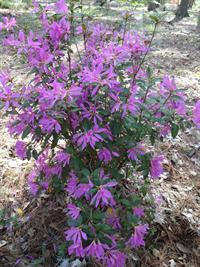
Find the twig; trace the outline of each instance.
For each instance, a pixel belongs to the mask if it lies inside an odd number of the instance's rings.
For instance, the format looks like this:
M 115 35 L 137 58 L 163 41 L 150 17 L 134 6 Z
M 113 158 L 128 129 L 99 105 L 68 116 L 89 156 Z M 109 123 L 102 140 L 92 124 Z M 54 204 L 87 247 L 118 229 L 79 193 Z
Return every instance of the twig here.
M 147 49 L 141 61 L 135 74 L 134 75 L 134 80 L 135 78 L 142 66 L 145 61 L 145 60 L 150 48 L 151 48 L 152 44 L 156 31 L 158 23 L 157 21 L 154 26 L 154 28 L 150 41 Z

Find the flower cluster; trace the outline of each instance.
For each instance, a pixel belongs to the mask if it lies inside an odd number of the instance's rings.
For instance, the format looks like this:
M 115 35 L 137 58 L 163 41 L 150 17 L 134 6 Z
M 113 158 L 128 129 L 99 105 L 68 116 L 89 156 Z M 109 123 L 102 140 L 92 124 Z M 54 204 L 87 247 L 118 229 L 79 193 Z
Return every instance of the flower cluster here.
M 16 25 L 16 21 L 14 17 L 8 18 L 9 17 L 4 17 L 3 20 L 3 22 L 0 22 L 0 31 L 4 30 L 9 31 L 13 29 Z
M 93 257 L 105 266 L 112 267 L 124 267 L 126 261 L 125 248 L 134 249 L 145 245 L 145 238 L 148 232 L 150 222 L 146 211 L 148 207 L 144 199 L 149 190 L 144 190 L 150 178 L 158 178 L 163 172 L 163 155 L 155 155 L 148 149 L 147 145 L 149 138 L 152 144 L 158 139 L 164 137 L 171 132 L 174 138 L 178 132 L 178 124 L 188 117 L 188 113 L 185 103 L 186 95 L 177 88 L 174 80 L 166 76 L 160 82 L 154 78 L 150 70 L 142 69 L 141 63 L 149 48 L 145 44 L 145 39 L 134 32 L 117 30 L 102 24 L 75 23 L 70 10 L 64 0 L 58 0 L 55 4 L 42 8 L 38 2 L 34 1 L 35 10 L 39 15 L 43 28 L 40 33 L 31 32 L 26 35 L 22 30 L 8 34 L 4 41 L 4 45 L 16 49 L 19 55 L 25 57 L 30 68 L 31 80 L 29 84 L 24 84 L 22 90 L 16 90 L 6 73 L 0 75 L 0 101 L 4 105 L 6 113 L 10 115 L 10 121 L 8 127 L 10 134 L 21 139 L 16 144 L 16 154 L 21 159 L 35 158 L 35 167 L 29 175 L 28 181 L 31 192 L 35 197 L 40 191 L 55 192 L 65 191 L 70 201 L 67 207 L 67 228 L 65 236 L 68 247 L 68 254 L 83 258 Z M 15 20 L 4 18 L 4 22 L 0 24 L 2 30 L 10 31 L 15 24 Z M 193 114 L 193 120 L 199 127 L 200 123 L 200 105 L 198 101 Z M 82 41 L 84 49 L 79 49 L 77 45 L 77 40 Z M 137 185 L 131 180 L 133 176 L 137 177 Z M 71 47 L 76 47 L 74 52 Z

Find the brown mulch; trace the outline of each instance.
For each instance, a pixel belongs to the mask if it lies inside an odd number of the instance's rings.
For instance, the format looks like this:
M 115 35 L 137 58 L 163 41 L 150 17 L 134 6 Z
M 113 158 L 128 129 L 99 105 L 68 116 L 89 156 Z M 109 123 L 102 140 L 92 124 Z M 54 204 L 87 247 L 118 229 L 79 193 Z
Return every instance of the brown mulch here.
M 133 260 L 129 262 L 130 267 L 200 267 L 200 261 L 200 152 L 198 148 L 200 144 L 200 133 L 194 129 L 190 129 L 187 133 L 173 141 L 169 139 L 166 145 L 160 144 L 157 150 L 165 154 L 166 158 L 165 167 L 166 172 L 161 179 L 152 183 L 152 192 L 157 196 L 162 195 L 163 201 L 156 211 L 155 233 L 151 235 L 147 241 L 147 250 L 138 251 L 133 253 Z M 15 142 L 8 134 L 5 127 L 7 120 L 3 117 L 0 122 L 0 209 L 5 209 L 6 214 L 4 219 L 8 219 L 13 216 L 17 216 L 17 225 L 10 227 L 0 225 L 0 267 L 16 266 L 24 267 L 29 266 L 31 260 L 43 257 L 43 261 L 34 266 L 56 267 L 58 247 L 65 241 L 63 235 L 66 219 L 65 209 L 66 201 L 62 195 L 42 195 L 37 199 L 31 199 L 27 192 L 26 177 L 33 164 L 26 161 L 23 162 L 16 158 L 12 148 Z M 173 27 L 168 25 L 162 25 L 149 59 L 159 76 L 166 73 L 176 76 L 178 85 L 188 89 L 188 94 L 192 101 L 200 97 L 200 68 L 199 64 L 200 52 L 200 40 L 199 36 L 190 20 L 186 19 L 177 24 Z M 15 68 L 16 58 L 0 47 L 0 68 L 12 69 L 15 82 L 20 86 L 26 74 L 26 68 L 17 60 L 18 66 Z
M 20 262 L 16 265 L 21 267 L 26 266 L 30 263 L 30 260 L 37 259 L 42 257 L 42 265 L 39 264 L 35 266 L 39 266 L 54 267 L 57 260 L 56 256 L 59 248 L 64 242 L 64 232 L 67 218 L 65 212 L 66 202 L 63 194 L 56 194 L 52 195 L 42 194 L 39 198 L 29 199 L 26 195 L 24 198 L 23 204 L 20 210 L 19 224 L 15 226 L 11 233 L 6 229 L 2 228 L 1 230 L 3 239 L 6 243 L 5 246 L 0 247 L 0 266 L 13 266 L 18 261 Z

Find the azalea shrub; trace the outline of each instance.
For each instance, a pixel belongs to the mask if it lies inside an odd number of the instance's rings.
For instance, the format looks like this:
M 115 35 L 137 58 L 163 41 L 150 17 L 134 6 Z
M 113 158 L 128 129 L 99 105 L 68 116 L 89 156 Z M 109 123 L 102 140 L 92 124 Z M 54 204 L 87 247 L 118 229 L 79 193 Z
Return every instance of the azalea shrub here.
M 64 234 L 67 244 L 67 253 L 73 258 L 93 259 L 108 267 L 123 267 L 131 250 L 145 245 L 145 239 L 153 219 L 154 204 L 149 192 L 149 185 L 152 179 L 158 179 L 163 172 L 163 155 L 155 153 L 152 147 L 156 141 L 164 141 L 165 137 L 171 134 L 174 139 L 179 130 L 190 117 L 185 103 L 186 97 L 185 93 L 177 88 L 174 79 L 167 76 L 160 80 L 152 75 L 152 70 L 143 68 L 143 62 L 149 50 L 149 42 L 141 35 L 124 29 L 118 30 L 111 26 L 86 22 L 82 19 L 72 20 L 72 9 L 62 0 L 43 8 L 35 1 L 35 11 L 41 19 L 41 29 L 39 33 L 31 31 L 27 34 L 17 29 L 15 18 L 4 18 L 0 25 L 0 29 L 7 33 L 3 45 L 14 50 L 27 61 L 30 80 L 21 88 L 16 88 L 7 72 L 0 74 L 0 97 L 1 105 L 9 117 L 8 128 L 11 135 L 18 138 L 16 145 L 16 154 L 21 160 L 34 158 L 35 166 L 28 177 L 28 184 L 32 195 L 36 197 L 40 192 L 57 193 L 64 191 L 67 197 L 66 230 Z M 200 126 L 200 104 L 198 103 L 194 111 L 194 122 Z

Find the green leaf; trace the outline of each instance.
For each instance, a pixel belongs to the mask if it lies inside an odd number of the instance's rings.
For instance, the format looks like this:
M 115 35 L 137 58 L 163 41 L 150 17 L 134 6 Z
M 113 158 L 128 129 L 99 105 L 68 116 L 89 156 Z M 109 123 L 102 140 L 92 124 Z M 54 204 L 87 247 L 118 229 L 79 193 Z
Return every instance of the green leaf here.
M 88 177 L 90 175 L 90 171 L 86 168 L 83 168 L 81 171 L 82 174 L 86 177 Z
M 108 237 L 106 236 L 102 233 L 98 235 L 98 237 L 102 243 L 110 245 L 112 245 L 112 240 Z
M 121 122 L 120 124 L 119 121 L 114 120 L 110 123 L 110 127 L 113 135 L 117 135 L 121 132 L 122 126 Z
M 83 166 L 83 164 L 80 158 L 78 157 L 74 157 L 76 156 L 72 157 L 71 161 L 71 165 L 76 171 L 80 171 L 80 170 Z
M 139 220 L 138 217 L 135 216 L 135 215 L 128 213 L 128 214 L 127 218 L 128 216 L 127 220 L 128 218 L 128 223 L 132 225 L 137 225 Z
M 136 166 L 136 161 L 135 160 L 131 160 L 131 163 L 134 169 Z
M 67 221 L 68 226 L 73 227 L 77 227 L 81 225 L 82 223 L 82 216 L 80 215 L 78 219 L 74 220 L 71 218 L 70 217 Z
M 98 189 L 97 188 L 93 188 L 88 191 L 88 195 L 95 195 L 97 193 Z
M 127 208 L 131 208 L 132 205 L 131 204 L 129 200 L 127 199 L 123 199 L 122 198 L 121 203 L 127 207 Z
M 150 79 L 152 75 L 152 71 L 150 67 L 148 66 L 146 73 L 147 71 L 147 75 L 148 79 Z
M 173 123 L 172 124 L 171 133 L 173 138 L 175 138 L 178 134 L 179 130 L 179 126 L 177 124 Z
M 22 139 L 24 139 L 28 136 L 31 131 L 31 129 L 28 125 L 23 132 L 22 135 Z
M 94 225 L 96 229 L 98 232 L 109 233 L 111 234 L 112 233 L 116 231 L 110 226 L 111 225 L 105 224 L 100 223 L 95 225 Z
M 87 31 L 87 27 L 83 22 L 82 24 L 82 28 L 83 32 L 86 32 Z
M 156 23 L 160 22 L 159 21 L 159 18 L 158 17 L 154 15 L 150 15 L 149 17 Z
M 38 69 L 35 67 L 34 67 L 30 70 L 32 71 L 29 71 L 27 75 L 29 76 L 33 74 L 38 73 Z M 32 81 L 36 80 L 35 79 L 35 78 L 31 80 Z
M 93 177 L 95 178 L 99 178 L 100 172 L 100 168 L 97 168 L 93 173 Z
M 38 138 L 41 138 L 42 132 L 41 133 L 41 128 L 39 127 L 38 126 L 35 130 L 35 132 Z
M 143 177 L 144 179 L 148 177 L 150 169 L 149 171 L 149 168 L 145 169 L 143 171 Z
M 91 127 L 91 122 L 87 120 L 84 120 L 83 125 L 83 127 L 85 131 L 89 131 L 90 130 L 92 126 Z
M 61 179 L 57 179 L 59 178 L 56 176 L 54 176 L 52 180 L 52 187 L 56 190 L 54 191 L 59 192 L 63 191 L 64 187 L 64 185 Z
M 138 127 L 138 125 L 136 119 L 132 116 L 127 116 L 124 120 L 124 125 L 126 128 L 127 129 L 132 129 L 136 130 Z
M 32 155 L 35 160 L 39 159 L 38 158 L 38 154 L 36 150 L 35 149 L 32 151 Z
M 132 207 L 135 207 L 139 205 L 140 203 L 141 205 L 141 198 L 139 196 L 135 195 L 134 194 L 131 198 L 131 201 Z
M 31 153 L 32 147 L 29 147 L 26 152 L 27 159 L 30 160 L 31 158 Z
M 58 256 L 62 257 L 63 258 L 64 258 L 66 254 L 67 245 L 65 242 L 61 244 L 58 248 Z
M 157 138 L 157 133 L 153 128 L 151 131 L 150 137 L 151 145 L 154 145 L 155 144 L 156 136 Z
M 98 211 L 94 211 L 96 212 L 93 212 L 92 216 L 94 220 L 99 221 L 105 218 L 105 213 Z
M 53 133 L 53 140 L 51 146 L 52 149 L 56 147 L 58 142 L 58 134 L 54 133 Z

